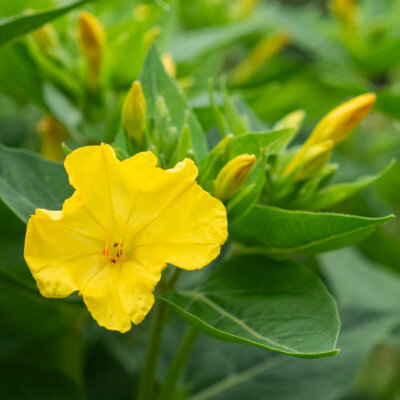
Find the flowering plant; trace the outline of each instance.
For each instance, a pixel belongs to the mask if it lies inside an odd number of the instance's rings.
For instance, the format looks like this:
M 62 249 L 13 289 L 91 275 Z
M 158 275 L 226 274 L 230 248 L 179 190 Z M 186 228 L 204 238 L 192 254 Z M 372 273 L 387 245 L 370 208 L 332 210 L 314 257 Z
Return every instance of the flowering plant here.
M 83 0 L 41 11 L 26 10 L 18 16 L 0 21 L 0 72 L 5 114 L 18 120 L 19 130 L 10 124 L 0 146 L 0 186 L 3 247 L 0 253 L 0 308 L 5 315 L 0 333 L 5 345 L 0 355 L 0 391 L 7 398 L 109 398 L 146 400 L 247 398 L 306 399 L 342 399 L 362 362 L 375 344 L 393 334 L 398 323 L 398 252 L 393 234 L 398 228 L 391 212 L 399 209 L 393 200 L 399 165 L 381 153 L 380 173 L 364 174 L 362 146 L 351 147 L 361 136 L 366 143 L 377 124 L 390 124 L 381 113 L 389 103 L 374 85 L 335 87 L 325 105 L 322 101 L 327 84 L 319 74 L 310 80 L 305 69 L 297 70 L 294 49 L 304 51 L 301 32 L 308 10 L 294 26 L 293 10 L 238 0 L 228 7 L 225 1 L 194 0 L 191 8 L 183 1 L 126 4 L 118 1 L 118 8 L 99 0 L 82 12 Z M 367 54 L 354 50 L 361 38 L 355 2 L 331 1 L 330 36 L 320 36 L 335 49 L 338 42 L 368 70 Z M 335 58 L 317 50 L 316 56 L 322 66 L 308 66 L 329 75 Z M 267 33 L 263 29 L 266 15 L 279 17 L 282 26 Z M 313 103 L 295 82 L 321 87 Z M 285 103 L 285 85 L 279 93 L 274 88 L 278 77 L 290 89 Z M 22 373 L 27 386 L 14 388 L 10 383 Z M 197 28 L 170 38 L 179 19 L 181 29 Z M 344 56 L 341 61 L 348 74 L 355 73 Z M 235 40 L 240 40 L 241 50 L 228 45 Z

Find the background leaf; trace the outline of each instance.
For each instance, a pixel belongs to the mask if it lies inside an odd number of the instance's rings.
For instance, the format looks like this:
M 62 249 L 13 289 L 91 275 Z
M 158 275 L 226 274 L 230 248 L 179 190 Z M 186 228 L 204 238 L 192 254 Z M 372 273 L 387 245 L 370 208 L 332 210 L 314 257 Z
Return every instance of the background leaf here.
M 63 6 L 46 11 L 43 11 L 30 14 L 25 14 L 14 17 L 0 20 L 0 46 L 4 45 L 13 40 L 29 32 L 38 28 L 43 25 L 60 16 L 88 2 L 88 0 L 80 0 Z
M 56 210 L 61 209 L 63 201 L 72 194 L 72 188 L 68 183 L 68 177 L 62 164 L 48 161 L 35 154 L 25 150 L 20 150 L 10 149 L 4 146 L 0 145 L 0 196 L 2 199 L 15 214 L 25 222 L 29 219 L 30 215 L 34 213 L 36 208 L 44 208 L 52 210 Z
M 255 205 L 244 217 L 230 225 L 230 233 L 234 239 L 250 246 L 263 246 L 268 253 L 275 254 L 291 252 L 308 253 L 317 253 L 331 250 L 349 245 L 360 241 L 369 235 L 379 226 L 393 218 L 389 216 L 381 218 L 370 218 L 328 213 L 323 213 L 285 210 L 273 207 Z

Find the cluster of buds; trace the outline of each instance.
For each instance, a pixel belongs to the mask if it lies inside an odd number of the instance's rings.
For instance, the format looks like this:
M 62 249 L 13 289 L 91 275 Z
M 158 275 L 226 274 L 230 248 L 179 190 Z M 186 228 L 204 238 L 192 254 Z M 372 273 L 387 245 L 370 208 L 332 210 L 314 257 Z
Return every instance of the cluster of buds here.
M 317 125 L 307 140 L 285 168 L 284 175 L 291 175 L 293 180 L 303 180 L 312 176 L 319 170 L 329 161 L 333 147 L 347 138 L 358 124 L 365 118 L 373 106 L 376 100 L 375 94 L 369 93 L 357 97 L 339 106 L 326 115 Z

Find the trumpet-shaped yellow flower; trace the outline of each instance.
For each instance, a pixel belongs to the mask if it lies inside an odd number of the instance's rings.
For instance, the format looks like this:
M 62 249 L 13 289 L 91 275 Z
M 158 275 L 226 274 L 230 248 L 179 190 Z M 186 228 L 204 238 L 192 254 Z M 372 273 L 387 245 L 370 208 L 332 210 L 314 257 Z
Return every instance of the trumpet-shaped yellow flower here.
M 222 203 L 203 190 L 195 181 L 198 171 L 191 159 L 186 159 L 171 169 L 165 170 L 156 167 L 157 159 L 151 152 L 140 153 L 122 162 L 117 159 L 113 150 L 109 145 L 80 147 L 68 155 L 65 162 L 71 185 L 76 189 L 73 195 L 65 201 L 61 212 L 38 209 L 28 222 L 24 256 L 43 297 L 65 297 L 78 290 L 92 315 L 100 325 L 110 329 L 125 332 L 131 328 L 131 322 L 139 324 L 150 310 L 154 302 L 153 291 L 167 262 L 189 271 L 206 265 L 216 257 L 227 237 L 226 211 Z
M 376 100 L 376 95 L 372 93 L 368 93 L 352 99 L 339 106 L 326 115 L 317 125 L 307 140 L 290 162 L 284 171 L 285 175 L 290 173 L 301 164 L 307 151 L 313 146 L 319 143 L 329 140 L 333 141 L 334 146 L 347 138 L 355 128 L 367 115 L 373 106 Z

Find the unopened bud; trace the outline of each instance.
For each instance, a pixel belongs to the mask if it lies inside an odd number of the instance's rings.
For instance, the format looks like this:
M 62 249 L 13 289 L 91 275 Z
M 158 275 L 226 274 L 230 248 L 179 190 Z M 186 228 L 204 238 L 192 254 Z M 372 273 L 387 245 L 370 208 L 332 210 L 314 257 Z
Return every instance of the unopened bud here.
M 161 58 L 162 63 L 165 69 L 169 76 L 174 77 L 176 76 L 176 65 L 170 53 L 164 53 Z
M 346 139 L 360 122 L 365 118 L 373 106 L 376 100 L 376 95 L 372 93 L 368 93 L 357 97 L 350 100 L 339 106 L 326 115 L 317 125 L 307 140 L 296 155 L 287 166 L 284 173 L 288 174 L 294 170 L 301 162 L 309 148 L 316 144 L 323 142 L 327 140 L 331 140 L 334 146 Z
M 47 52 L 55 47 L 59 46 L 59 42 L 57 34 L 53 26 L 49 24 L 45 24 L 33 32 L 33 35 L 35 39 L 42 51 Z
M 128 136 L 132 138 L 139 146 L 143 144 L 144 133 L 146 129 L 146 101 L 139 81 L 134 81 L 125 99 L 122 110 L 122 124 Z
M 79 14 L 78 27 L 78 43 L 80 50 L 86 61 L 88 66 L 88 71 L 89 85 L 94 91 L 99 85 L 101 66 L 105 40 L 105 35 L 103 27 L 96 17 L 87 12 L 84 11 Z
M 353 31 L 356 25 L 356 0 L 330 0 L 329 6 L 332 12 L 335 16 L 341 23 L 345 29 L 349 32 Z
M 309 148 L 305 154 L 303 159 L 300 165 L 296 169 L 293 175 L 292 179 L 295 181 L 304 180 L 309 178 L 315 175 L 323 166 L 327 164 L 331 156 L 334 143 L 332 140 L 327 140 L 320 143 L 314 145 Z
M 160 34 L 161 30 L 162 29 L 158 26 L 154 26 L 148 30 L 144 35 L 144 36 L 143 40 L 145 44 L 149 46 L 150 45 L 155 41 Z
M 218 198 L 223 202 L 227 201 L 244 185 L 256 162 L 256 157 L 253 155 L 244 154 L 235 157 L 222 168 L 217 177 L 214 184 L 214 196 Z
M 38 122 L 37 129 L 41 139 L 41 152 L 42 156 L 48 159 L 53 161 L 57 161 L 62 160 L 64 156 L 64 152 L 62 148 L 62 144 L 66 139 L 68 135 L 66 129 L 57 120 L 50 116 L 45 116 Z
M 289 36 L 285 33 L 278 33 L 267 37 L 258 42 L 255 47 L 251 50 L 249 54 L 242 62 L 238 64 L 232 72 L 231 78 L 233 82 L 239 84 L 245 82 L 255 74 L 255 72 L 263 66 L 284 48 L 289 44 Z
M 279 129 L 293 128 L 297 131 L 300 129 L 303 123 L 305 116 L 305 111 L 303 110 L 298 110 L 288 114 L 283 118 L 275 124 L 274 129 L 281 130 Z

